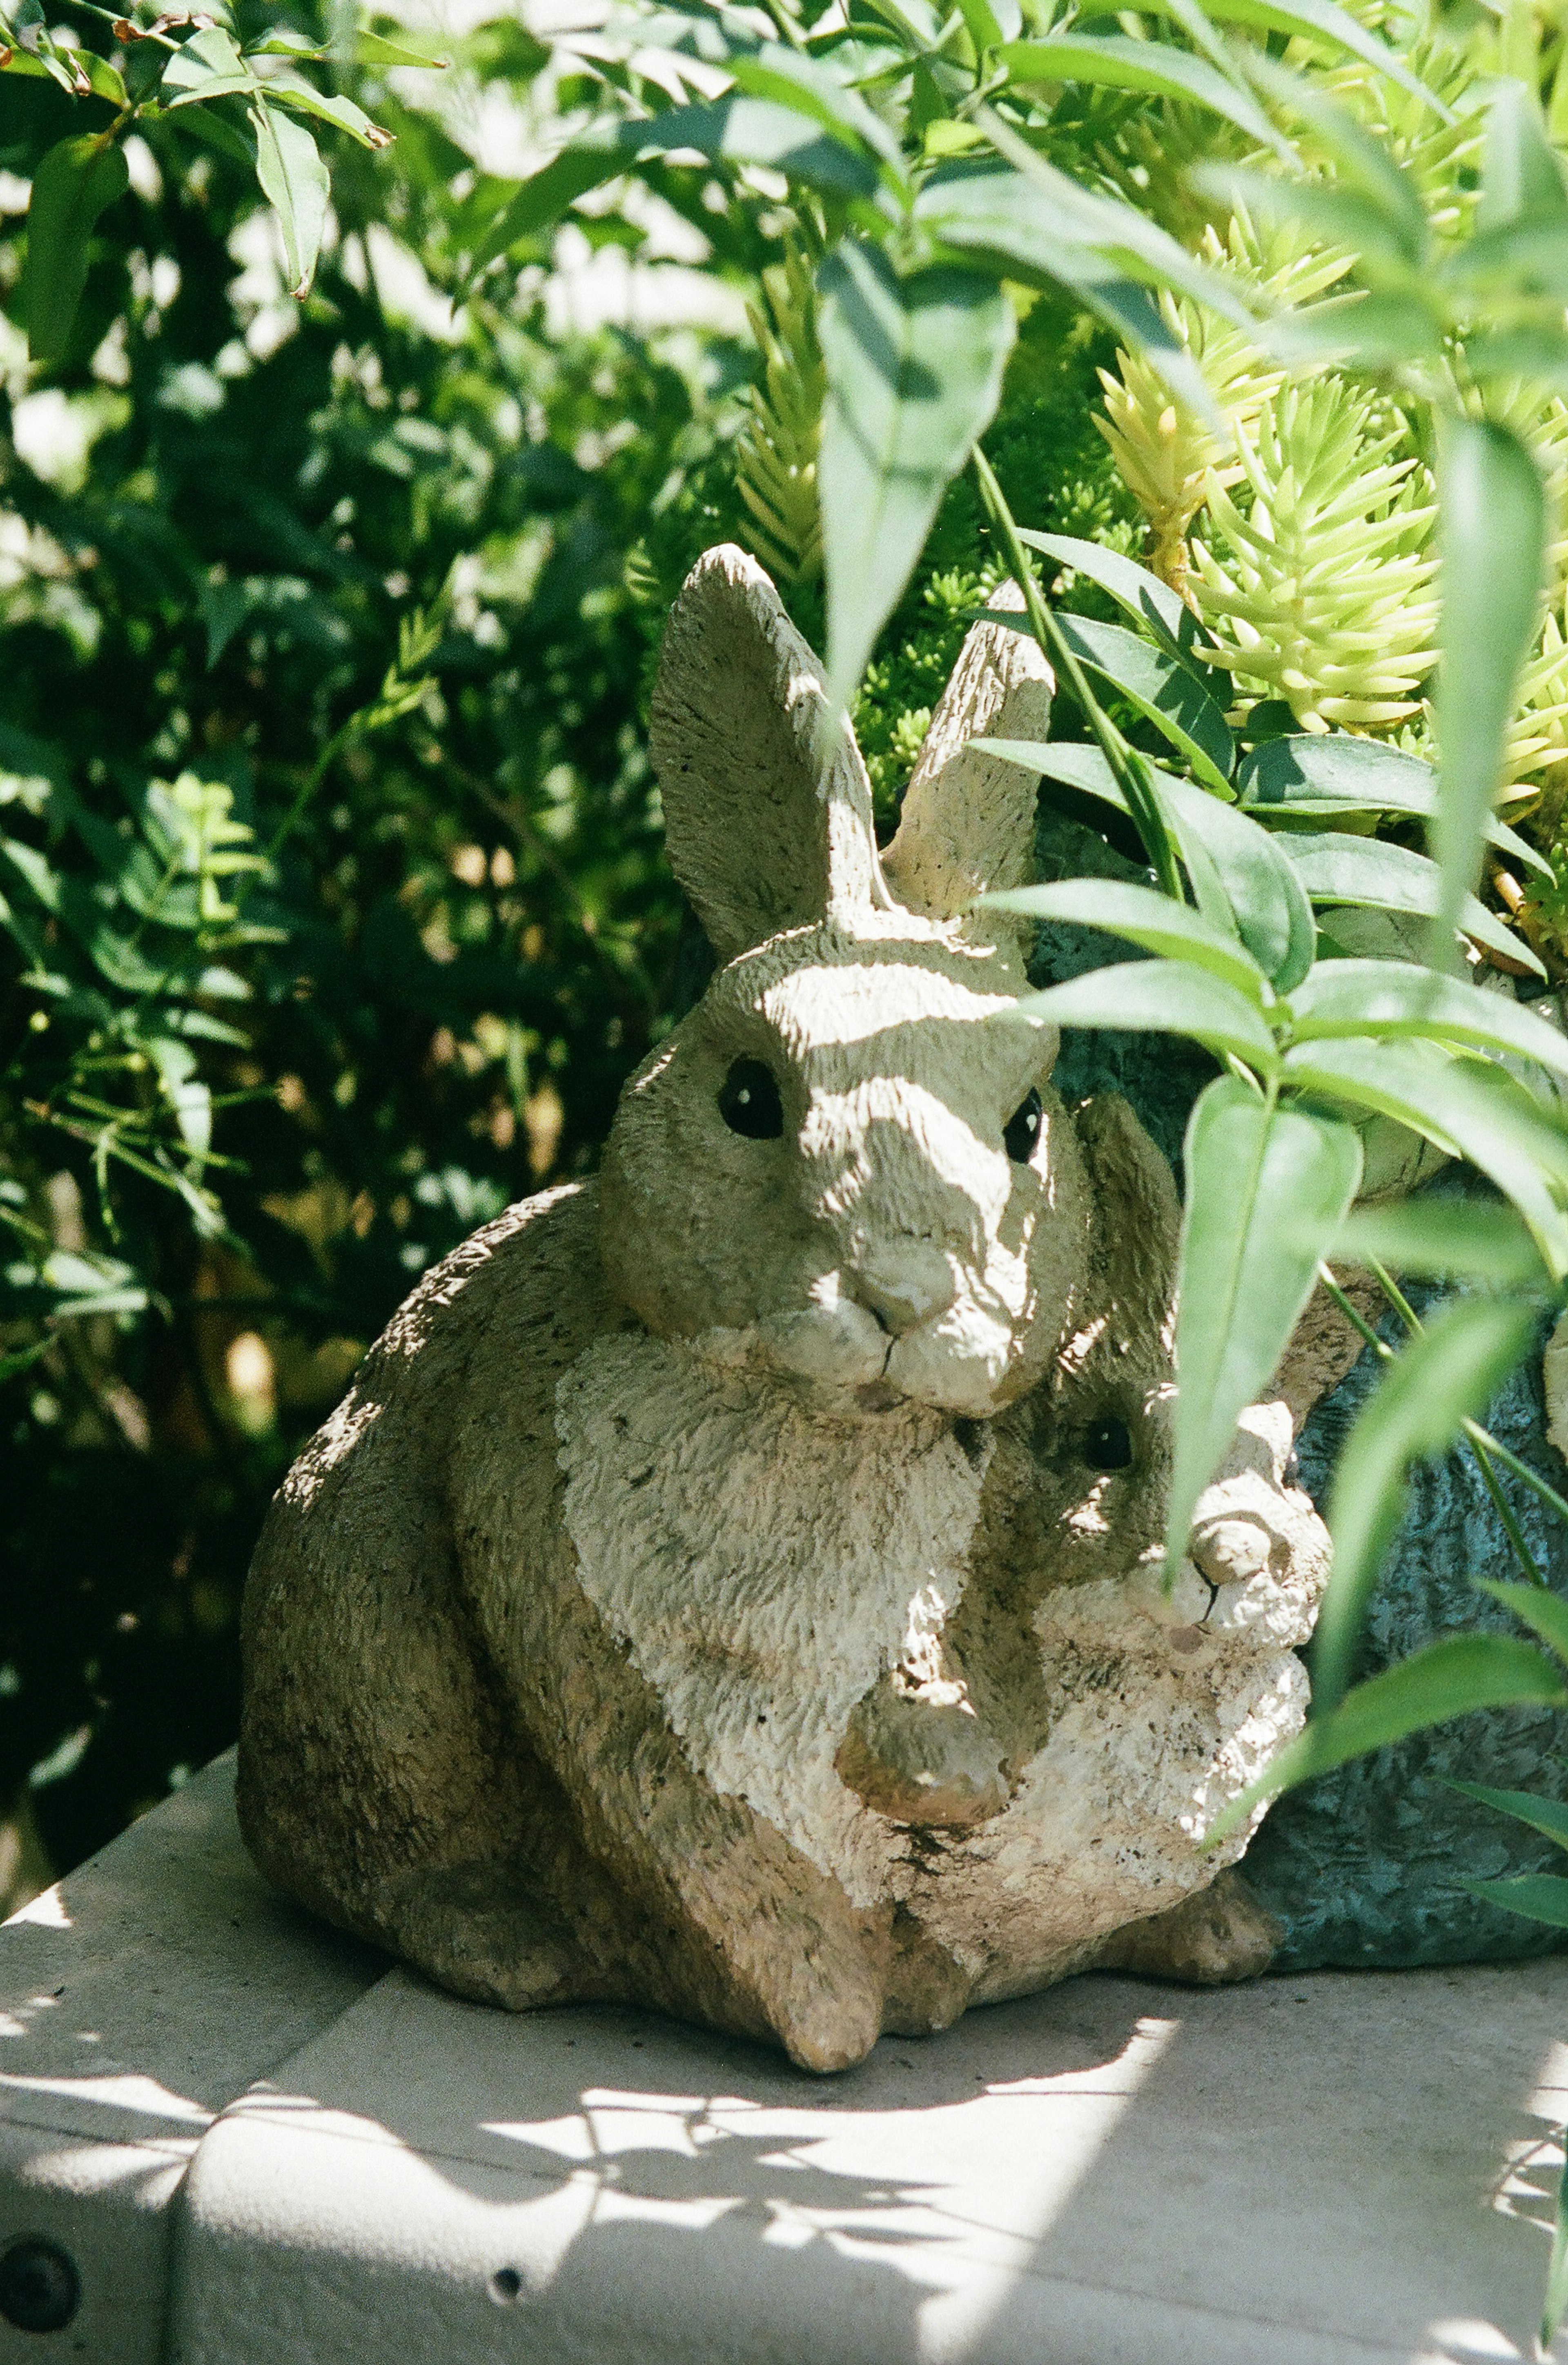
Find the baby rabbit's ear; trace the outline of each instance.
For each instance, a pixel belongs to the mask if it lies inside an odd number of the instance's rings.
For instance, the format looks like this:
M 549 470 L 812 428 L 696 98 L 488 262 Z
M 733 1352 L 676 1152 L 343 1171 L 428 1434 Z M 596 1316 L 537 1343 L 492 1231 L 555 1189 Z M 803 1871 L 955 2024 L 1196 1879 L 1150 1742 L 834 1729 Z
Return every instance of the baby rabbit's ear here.
M 900 828 L 881 857 L 889 885 L 907 908 L 941 920 L 961 914 L 980 893 L 1019 887 L 1032 878 L 1036 787 L 1035 775 L 965 745 L 980 736 L 1047 738 L 1054 684 L 1051 670 L 1032 634 L 982 620 L 970 630 L 933 720 L 903 801 Z M 1022 610 L 1022 592 L 1008 580 L 989 602 L 999 611 Z
M 818 748 L 826 703 L 820 663 L 788 617 L 767 573 L 739 548 L 726 544 L 705 553 L 686 581 L 667 621 L 652 703 L 650 750 L 663 796 L 669 861 L 722 962 L 785 929 L 833 919 L 853 929 L 858 913 L 893 908 L 878 861 L 869 785 L 858 750 L 846 727 L 824 756 Z

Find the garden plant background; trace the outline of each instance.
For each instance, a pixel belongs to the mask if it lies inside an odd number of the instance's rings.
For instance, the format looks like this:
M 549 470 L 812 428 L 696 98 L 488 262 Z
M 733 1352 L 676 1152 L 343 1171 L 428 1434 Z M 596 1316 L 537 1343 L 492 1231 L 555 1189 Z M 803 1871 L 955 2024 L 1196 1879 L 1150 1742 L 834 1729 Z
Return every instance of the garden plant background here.
M 262 1506 L 413 1274 L 519 1191 L 589 1167 L 621 1080 L 683 1003 L 692 953 L 659 850 L 639 716 L 663 609 L 697 551 L 729 534 L 773 567 L 852 707 L 888 822 L 968 618 L 1028 545 L 1045 560 L 1029 619 L 1064 693 L 1047 750 L 1046 875 L 1092 874 L 1035 897 L 1042 917 L 1096 924 L 1159 958 L 1058 988 L 1059 1015 L 1091 1027 L 1159 1024 L 1221 1061 L 1188 1140 L 1195 1207 L 1207 1164 L 1253 1197 L 1226 1250 L 1189 1223 L 1182 1498 L 1194 1499 L 1238 1406 L 1265 1379 L 1320 1257 L 1338 1240 L 1380 1112 L 1444 1150 L 1464 1149 L 1524 1218 L 1470 1226 L 1507 1295 L 1461 1316 L 1423 1427 L 1362 1454 L 1361 1500 L 1395 1505 L 1411 1453 L 1437 1449 L 1516 1358 L 1568 1266 L 1568 1160 L 1541 1078 L 1564 1059 L 1524 1004 L 1562 971 L 1568 862 L 1568 197 L 1554 151 L 1568 97 L 1556 20 L 1517 7 L 1397 15 L 1327 0 L 1174 1 L 1143 16 L 869 0 L 846 19 L 700 6 L 614 17 L 555 48 L 517 17 L 427 28 L 246 7 L 116 18 L 20 0 L 0 71 L 6 327 L 0 912 L 6 929 L 3 1371 L 9 1554 L 0 1590 L 0 1798 L 11 1798 L 9 1878 L 67 1864 L 227 1740 L 242 1572 Z M 1318 1674 L 1327 1707 L 1351 1673 L 1355 1621 L 1387 1530 L 1341 1521 L 1335 1613 Z M 687 266 L 678 287 L 641 282 L 642 328 L 582 325 L 607 266 L 663 249 Z M 1486 1263 L 1419 1230 L 1358 1242 L 1415 1269 Z M 1556 1699 L 1561 1679 L 1467 1661 L 1474 1697 Z

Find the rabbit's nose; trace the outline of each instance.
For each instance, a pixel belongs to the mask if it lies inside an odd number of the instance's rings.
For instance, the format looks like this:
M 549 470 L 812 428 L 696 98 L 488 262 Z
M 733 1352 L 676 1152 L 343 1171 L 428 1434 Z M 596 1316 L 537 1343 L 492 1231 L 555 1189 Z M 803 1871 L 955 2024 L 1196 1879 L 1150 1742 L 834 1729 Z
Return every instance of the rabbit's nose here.
M 889 1331 L 898 1335 L 913 1328 L 945 1310 L 954 1301 L 955 1284 L 948 1259 L 929 1242 L 915 1238 L 883 1242 L 869 1249 L 856 1262 L 852 1281 L 853 1294 L 875 1313 Z

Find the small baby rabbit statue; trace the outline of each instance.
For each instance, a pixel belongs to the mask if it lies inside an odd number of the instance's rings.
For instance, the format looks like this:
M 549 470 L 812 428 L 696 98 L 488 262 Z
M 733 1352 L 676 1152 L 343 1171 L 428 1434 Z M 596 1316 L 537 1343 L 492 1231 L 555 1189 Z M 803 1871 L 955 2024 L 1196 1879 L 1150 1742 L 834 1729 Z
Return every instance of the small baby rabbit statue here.
M 616 1998 L 778 2043 L 812 2070 L 856 2063 L 884 2029 L 916 2034 L 1098 1961 L 1226 1978 L 1262 1967 L 1269 1926 L 1214 1877 L 1244 1842 L 1205 1856 L 1193 1844 L 1304 1717 L 1303 1642 L 1326 1574 L 1326 1538 L 1305 1497 L 1284 1482 L 1284 1408 L 1256 1407 L 1205 1498 L 1174 1591 L 1161 1588 L 1176 1205 L 1170 1171 L 1119 1099 L 1065 1108 L 1048 1085 L 1057 1036 L 1013 1009 L 1026 987 L 1017 935 L 972 902 L 1029 876 L 1034 782 L 963 743 L 988 731 L 1044 733 L 1050 677 L 1025 635 L 982 622 L 967 643 L 889 849 L 879 855 L 864 766 L 846 734 L 823 757 L 821 672 L 758 566 L 731 547 L 703 558 L 672 611 L 655 698 L 653 740 L 672 861 L 719 958 L 709 990 L 626 1085 L 599 1177 L 516 1205 L 424 1277 L 277 1496 L 247 1589 L 240 1807 L 249 1845 L 275 1883 L 463 1995 L 516 2008 Z

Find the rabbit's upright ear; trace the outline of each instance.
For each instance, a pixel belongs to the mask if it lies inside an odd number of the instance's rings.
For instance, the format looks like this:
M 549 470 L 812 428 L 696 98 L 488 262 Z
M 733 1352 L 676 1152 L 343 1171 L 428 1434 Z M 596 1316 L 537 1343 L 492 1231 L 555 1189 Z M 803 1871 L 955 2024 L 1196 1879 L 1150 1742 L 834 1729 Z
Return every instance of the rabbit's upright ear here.
M 782 930 L 831 918 L 853 928 L 857 913 L 892 907 L 878 860 L 869 786 L 863 763 L 846 726 L 825 755 L 818 751 L 827 708 L 820 663 L 789 619 L 766 572 L 739 548 L 726 544 L 705 553 L 684 584 L 666 625 L 652 704 L 651 754 L 663 797 L 669 861 L 722 962 Z
M 899 830 L 882 856 L 888 882 L 905 907 L 941 920 L 961 914 L 980 893 L 1022 886 L 1032 877 L 1036 786 L 1035 775 L 966 745 L 980 736 L 1046 739 L 1054 685 L 1050 668 L 1031 633 L 982 620 L 970 630 L 928 731 L 904 800 Z M 993 611 L 1014 611 L 1023 608 L 1022 592 L 1009 580 L 990 601 Z

